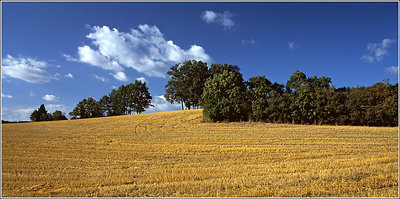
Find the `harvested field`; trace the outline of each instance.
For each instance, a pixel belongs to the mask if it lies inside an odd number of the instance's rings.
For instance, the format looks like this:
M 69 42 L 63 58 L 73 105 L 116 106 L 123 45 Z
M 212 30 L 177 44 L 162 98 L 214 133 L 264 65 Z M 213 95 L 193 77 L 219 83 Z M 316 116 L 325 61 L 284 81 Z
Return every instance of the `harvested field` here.
M 66 197 L 78 196 L 137 197 L 147 196 L 182 197 L 196 196 L 211 197 L 254 197 L 258 196 L 271 197 L 398 197 L 398 127 L 368 127 L 296 125 L 242 122 L 244 123 L 213 123 L 203 122 L 202 110 L 191 110 L 156 113 L 148 114 L 50 122 L 2 124 L 2 196 L 11 197 L 41 196 Z

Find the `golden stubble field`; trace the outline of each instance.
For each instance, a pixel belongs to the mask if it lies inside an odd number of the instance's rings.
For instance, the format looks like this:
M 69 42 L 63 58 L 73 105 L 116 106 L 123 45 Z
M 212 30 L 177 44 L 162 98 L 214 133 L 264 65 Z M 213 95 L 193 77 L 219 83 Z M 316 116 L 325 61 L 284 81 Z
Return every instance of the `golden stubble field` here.
M 39 196 L 69 197 L 76 196 L 140 197 L 144 196 L 185 197 L 195 196 L 212 197 L 254 197 L 258 196 L 269 197 L 310 197 L 398 197 L 398 127 L 388 127 L 319 126 L 258 123 L 204 123 L 201 110 L 155 113 L 149 114 L 51 122 L 8 124 L 2 124 L 2 197 Z

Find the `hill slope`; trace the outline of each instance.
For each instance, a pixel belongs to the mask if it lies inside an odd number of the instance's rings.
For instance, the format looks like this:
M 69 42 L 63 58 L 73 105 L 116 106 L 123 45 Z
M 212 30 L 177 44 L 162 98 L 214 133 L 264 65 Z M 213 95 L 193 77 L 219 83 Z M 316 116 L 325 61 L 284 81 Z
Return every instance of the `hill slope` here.
M 126 116 L 122 116 L 66 121 L 12 124 L 2 124 L 2 194 L 9 197 L 22 196 L 196 196 L 360 196 L 381 196 L 394 197 L 398 195 L 398 127 L 311 126 L 257 123 L 202 123 L 202 110 L 189 110 Z

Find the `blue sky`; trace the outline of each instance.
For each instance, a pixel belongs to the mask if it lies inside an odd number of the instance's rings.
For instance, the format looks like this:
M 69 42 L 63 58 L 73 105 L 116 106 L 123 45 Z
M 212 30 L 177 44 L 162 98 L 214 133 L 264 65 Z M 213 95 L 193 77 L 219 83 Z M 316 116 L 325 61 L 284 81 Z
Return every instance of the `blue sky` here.
M 292 73 L 298 69 L 308 76 L 329 76 L 336 87 L 349 86 L 369 86 L 388 78 L 393 85 L 398 82 L 398 3 L 132 3 L 25 3 L 2 2 L 2 119 L 11 121 L 20 120 L 29 120 L 30 113 L 44 103 L 49 111 L 60 110 L 68 114 L 80 100 L 92 96 L 97 100 L 116 87 L 133 82 L 137 78 L 147 82 L 155 107 L 146 112 L 179 110 L 180 105 L 167 103 L 161 96 L 165 93 L 165 85 L 168 79 L 165 73 L 173 65 L 187 59 L 199 59 L 208 63 L 235 64 L 240 67 L 245 80 L 256 75 L 264 75 L 273 82 L 286 83 Z

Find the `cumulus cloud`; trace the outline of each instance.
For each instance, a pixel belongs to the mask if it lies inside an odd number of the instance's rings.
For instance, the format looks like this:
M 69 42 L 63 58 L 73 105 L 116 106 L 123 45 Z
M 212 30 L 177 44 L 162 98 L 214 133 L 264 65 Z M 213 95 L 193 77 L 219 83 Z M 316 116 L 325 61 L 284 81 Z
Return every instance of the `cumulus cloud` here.
M 66 74 L 64 77 L 71 78 L 72 80 L 73 76 L 71 73 Z
M 172 104 L 167 101 L 163 95 L 159 96 L 156 96 L 153 98 L 151 103 L 155 106 L 154 107 L 150 107 L 147 111 L 146 109 L 146 113 L 159 112 L 170 111 L 179 110 L 181 109 L 181 105 L 178 103 L 176 103 Z
M 106 78 L 96 75 L 94 75 L 95 78 L 103 82 L 107 82 L 110 81 Z
M 398 74 L 398 67 L 394 66 L 389 66 L 391 67 L 387 67 L 386 66 L 385 71 L 392 74 Z
M 367 50 L 368 50 L 367 54 L 363 55 L 361 58 L 361 60 L 371 63 L 375 62 L 376 61 L 380 62 L 379 61 L 383 60 L 384 56 L 388 55 L 389 53 L 389 49 L 392 43 L 395 43 L 395 41 L 390 39 L 383 39 L 381 43 L 369 43 L 367 46 Z
M 46 95 L 41 98 L 47 101 L 58 101 L 59 97 L 57 97 L 53 95 L 46 94 Z
M 53 79 L 57 79 L 54 77 L 45 70 L 44 69 L 48 65 L 45 61 L 41 61 L 31 58 L 27 57 L 23 57 L 15 58 L 10 55 L 6 55 L 8 56 L 2 59 L 2 73 L 4 77 L 9 77 L 19 79 L 29 83 L 36 83 L 49 82 Z
M 193 45 L 187 50 L 181 48 L 172 41 L 166 39 L 159 29 L 155 26 L 144 25 L 138 25 L 138 29 L 131 29 L 130 32 L 121 32 L 115 28 L 111 29 L 107 26 L 100 27 L 94 26 L 91 33 L 85 37 L 92 40 L 92 46 L 86 45 L 78 47 L 79 62 L 85 63 L 107 70 L 112 71 L 111 75 L 116 79 L 122 81 L 126 81 L 129 79 L 124 72 L 124 67 L 131 68 L 148 76 L 161 77 L 167 77 L 166 73 L 171 65 L 192 59 L 208 62 L 212 59 L 210 57 L 201 46 Z M 69 56 L 63 56 L 68 60 L 74 60 Z
M 224 11 L 223 13 L 220 13 L 212 11 L 207 10 L 203 12 L 202 12 L 201 16 L 200 16 L 202 20 L 206 22 L 207 24 L 211 23 L 215 23 L 221 25 L 226 29 L 230 29 L 234 27 L 235 23 L 232 18 L 233 18 L 233 14 L 232 13 L 228 11 Z
M 145 82 L 146 82 L 148 81 L 144 78 L 146 77 L 140 77 L 135 79 L 144 83 Z
M 1 97 L 3 98 L 7 98 L 11 99 L 12 97 L 13 96 L 9 94 L 5 94 L 1 93 Z

